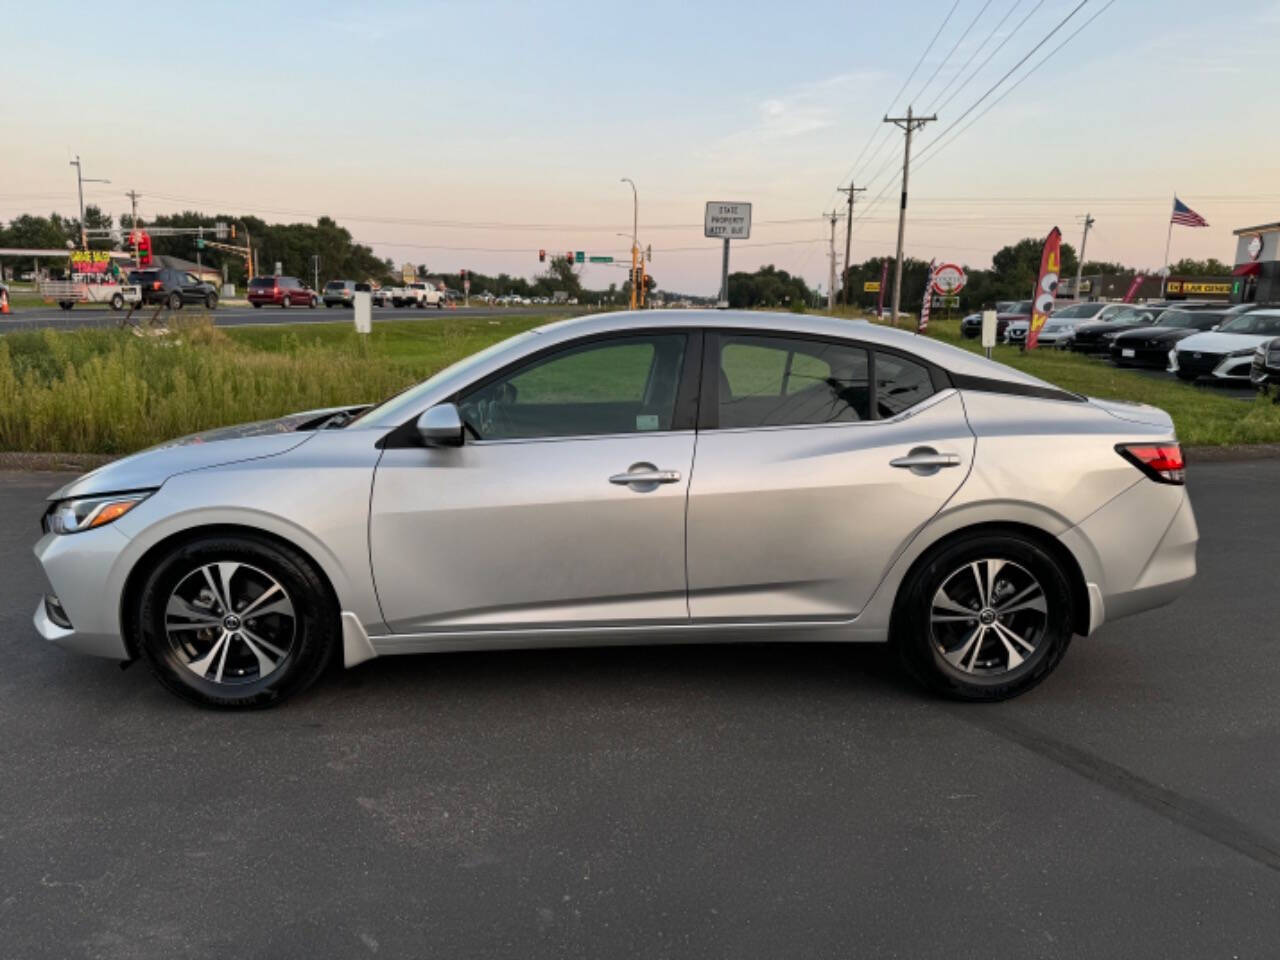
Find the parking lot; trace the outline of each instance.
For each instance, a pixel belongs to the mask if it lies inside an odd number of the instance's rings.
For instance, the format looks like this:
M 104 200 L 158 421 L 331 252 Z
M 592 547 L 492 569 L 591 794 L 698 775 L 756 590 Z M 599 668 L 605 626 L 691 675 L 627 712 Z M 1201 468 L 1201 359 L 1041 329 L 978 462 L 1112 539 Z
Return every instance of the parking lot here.
M 57 474 L 0 474 L 0 550 L 6 574 L 0 604 L 0 941 L 10 957 L 564 956 L 1271 957 L 1280 938 L 1280 658 L 1276 654 L 1275 545 L 1280 537 L 1272 493 L 1280 479 L 1280 460 L 1192 465 L 1189 483 L 1201 530 L 1200 576 L 1176 605 L 1109 625 L 1076 645 L 1045 685 L 1015 702 L 974 707 L 931 700 L 900 677 L 885 650 L 812 645 L 627 649 L 462 654 L 375 661 L 330 677 L 279 711 L 228 715 L 197 710 L 165 693 L 140 664 L 122 673 L 116 664 L 68 655 L 38 640 L 29 619 L 44 584 L 31 552 L 43 496 L 67 479 Z

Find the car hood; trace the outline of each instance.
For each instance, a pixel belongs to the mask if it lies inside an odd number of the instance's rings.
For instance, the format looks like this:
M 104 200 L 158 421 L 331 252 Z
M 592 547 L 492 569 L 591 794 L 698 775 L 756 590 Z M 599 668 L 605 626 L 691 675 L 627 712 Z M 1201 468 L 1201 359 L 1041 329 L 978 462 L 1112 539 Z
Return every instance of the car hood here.
M 1253 347 L 1275 338 L 1275 334 L 1265 335 L 1235 333 L 1216 331 L 1206 331 L 1188 337 L 1178 343 L 1176 348 L 1180 351 L 1200 351 L 1212 353 L 1228 353 Z
M 292 414 L 279 418 L 219 428 L 175 439 L 109 463 L 76 479 L 50 495 L 50 500 L 159 487 L 169 478 L 182 473 L 241 461 L 281 455 L 307 441 L 318 425 L 335 414 L 360 410 L 364 407 L 338 407 Z
M 1150 340 L 1157 340 L 1171 342 L 1198 334 L 1195 330 L 1186 328 L 1164 327 L 1149 326 L 1126 330 L 1115 338 L 1116 342 L 1130 342 Z

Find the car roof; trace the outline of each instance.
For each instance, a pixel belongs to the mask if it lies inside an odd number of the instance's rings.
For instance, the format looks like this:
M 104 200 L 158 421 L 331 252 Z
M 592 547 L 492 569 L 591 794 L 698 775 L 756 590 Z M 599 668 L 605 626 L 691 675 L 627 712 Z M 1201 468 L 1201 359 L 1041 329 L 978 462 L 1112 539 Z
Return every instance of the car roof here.
M 538 327 L 533 332 L 556 341 L 623 330 L 702 327 L 710 329 L 739 329 L 751 331 L 789 333 L 852 339 L 914 354 L 952 373 L 1053 389 L 1059 389 L 1045 381 L 958 347 L 906 330 L 860 320 L 849 320 L 817 315 L 759 311 L 695 310 L 624 311 L 575 317 Z

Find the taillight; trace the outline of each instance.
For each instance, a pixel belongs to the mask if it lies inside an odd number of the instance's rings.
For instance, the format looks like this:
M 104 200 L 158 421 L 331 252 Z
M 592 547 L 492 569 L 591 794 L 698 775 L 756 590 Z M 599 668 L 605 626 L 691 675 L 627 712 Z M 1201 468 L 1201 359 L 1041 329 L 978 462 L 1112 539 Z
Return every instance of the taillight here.
M 1158 444 L 1138 443 L 1118 444 L 1116 448 L 1117 452 L 1136 466 L 1149 477 L 1158 482 L 1181 485 L 1185 482 L 1185 462 L 1179 442 Z
M 153 282 L 152 286 L 153 290 L 158 290 L 162 289 L 162 283 L 158 280 Z

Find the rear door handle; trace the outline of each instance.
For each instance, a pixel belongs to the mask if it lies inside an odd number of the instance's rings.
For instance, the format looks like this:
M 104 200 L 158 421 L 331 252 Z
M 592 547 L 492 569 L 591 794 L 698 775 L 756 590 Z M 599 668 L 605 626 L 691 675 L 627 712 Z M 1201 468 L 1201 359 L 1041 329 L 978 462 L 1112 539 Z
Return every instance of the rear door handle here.
M 680 471 L 668 470 L 649 469 L 632 471 L 613 475 L 609 477 L 609 482 L 618 485 L 656 484 L 666 484 L 679 482 L 681 478 Z
M 960 466 L 960 456 L 952 453 L 941 453 L 930 447 L 918 447 L 912 449 L 906 456 L 892 459 L 889 465 L 896 468 L 909 469 L 917 475 L 930 475 L 943 468 Z

